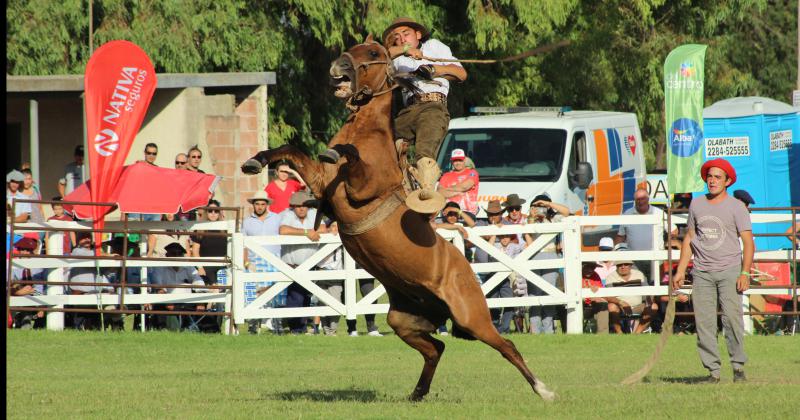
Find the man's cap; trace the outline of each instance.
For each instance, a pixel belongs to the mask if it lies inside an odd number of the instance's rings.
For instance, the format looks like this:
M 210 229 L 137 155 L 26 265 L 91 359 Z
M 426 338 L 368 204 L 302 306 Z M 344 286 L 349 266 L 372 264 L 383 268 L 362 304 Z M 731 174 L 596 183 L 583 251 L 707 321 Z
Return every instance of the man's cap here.
M 608 251 L 613 250 L 614 246 L 613 239 L 609 237 L 603 237 L 599 242 L 599 249 L 602 251 Z
M 451 160 L 464 160 L 466 159 L 466 155 L 463 149 L 461 149 L 457 148 L 452 151 L 451 156 Z
M 503 212 L 503 208 L 502 208 L 499 200 L 493 200 L 489 201 L 488 206 L 484 209 L 487 214 L 498 214 Z
M 707 179 L 708 172 L 711 167 L 716 167 L 724 171 L 731 180 L 731 186 L 735 183 L 737 178 L 735 169 L 733 167 L 727 160 L 721 158 L 717 158 L 706 162 L 702 165 L 701 170 L 701 176 L 704 181 Z
M 290 198 L 290 203 L 289 201 L 290 206 L 308 206 L 310 207 L 312 203 L 315 199 L 312 195 L 305 191 L 299 191 L 292 194 Z
M 625 242 L 621 242 L 613 246 L 613 250 L 616 251 L 625 251 L 629 250 L 629 247 L 627 243 Z
M 15 169 L 7 173 L 6 180 L 7 183 L 14 181 L 15 182 L 24 182 L 24 177 L 23 173 Z
M 186 253 L 186 250 L 180 243 L 176 242 L 172 242 L 165 246 L 164 247 L 165 251 L 169 253 L 173 253 L 184 254 Z
M 635 263 L 631 260 L 627 259 L 622 259 L 624 260 L 619 260 L 614 262 L 615 265 L 625 264 L 629 264 L 633 265 Z
M 591 261 L 585 261 L 581 264 L 584 266 L 591 266 L 592 268 L 601 267 L 601 264 L 597 263 L 599 262 Z
M 745 190 L 738 189 L 740 190 L 734 190 L 733 195 L 734 197 L 739 200 L 746 204 L 751 205 L 755 204 L 755 201 L 749 193 Z
M 80 232 L 76 232 L 76 242 L 80 242 L 81 240 L 86 239 L 92 240 L 92 232 L 86 231 L 78 231 Z
M 267 204 L 271 204 L 273 200 L 269 198 L 266 192 L 266 191 L 261 190 L 261 191 L 256 192 L 253 197 L 252 197 L 246 200 L 251 204 L 257 201 L 266 201 Z
M 74 155 L 79 156 L 84 156 L 84 149 L 83 145 L 79 145 L 75 147 L 74 151 Z
M 14 245 L 17 249 L 21 250 L 25 250 L 34 251 L 38 246 L 38 240 L 28 237 L 23 237 L 17 241 Z
M 519 194 L 510 194 L 507 198 L 502 204 L 503 208 L 520 206 L 526 202 L 526 200 L 522 199 L 517 195 Z
M 421 41 L 425 41 L 431 35 L 427 28 L 423 25 L 410 18 L 406 17 L 399 17 L 394 20 L 384 31 L 381 38 L 385 44 L 390 44 L 386 41 L 388 41 L 388 37 L 395 28 L 402 26 L 406 26 L 412 28 L 417 31 L 421 32 Z

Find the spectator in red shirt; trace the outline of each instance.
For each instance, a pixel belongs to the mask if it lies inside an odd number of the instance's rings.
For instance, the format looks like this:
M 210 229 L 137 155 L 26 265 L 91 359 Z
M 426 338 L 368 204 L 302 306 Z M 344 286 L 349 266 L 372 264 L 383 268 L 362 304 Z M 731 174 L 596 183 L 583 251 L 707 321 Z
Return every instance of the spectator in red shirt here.
M 53 220 L 64 221 L 74 221 L 73 217 L 66 213 L 61 203 L 52 203 L 51 205 L 54 215 L 47 219 L 48 222 Z M 63 245 L 62 254 L 69 255 L 76 244 L 76 235 L 74 231 L 67 232 L 63 232 Z M 50 232 L 47 232 L 45 238 L 45 244 L 48 243 Z M 61 201 L 62 197 L 58 196 L 51 199 L 54 201 Z
M 477 204 L 477 199 L 479 183 L 479 173 L 474 169 L 467 168 L 465 163 L 466 155 L 463 149 L 453 149 L 451 156 L 451 162 L 453 170 L 442 175 L 439 181 L 439 191 L 449 201 L 460 204 L 460 208 L 473 214 L 477 214 L 478 209 Z
M 269 211 L 277 214 L 280 213 L 289 207 L 289 200 L 293 193 L 306 189 L 306 185 L 301 176 L 286 163 L 279 163 L 276 168 L 276 178 L 271 181 L 265 188 L 268 197 L 272 199 L 272 203 L 269 207 Z
M 597 334 L 609 334 L 609 321 L 608 302 L 603 298 L 585 298 L 583 307 L 585 319 L 591 316 L 595 318 L 597 325 Z M 584 262 L 582 265 L 582 287 L 590 289 L 595 292 L 603 286 L 599 276 L 594 270 L 599 265 L 594 262 Z

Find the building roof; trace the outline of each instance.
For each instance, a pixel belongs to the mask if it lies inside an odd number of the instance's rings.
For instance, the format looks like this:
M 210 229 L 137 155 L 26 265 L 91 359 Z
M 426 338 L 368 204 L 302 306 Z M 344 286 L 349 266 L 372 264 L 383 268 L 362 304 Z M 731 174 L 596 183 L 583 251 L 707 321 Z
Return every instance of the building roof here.
M 244 72 L 240 73 L 163 73 L 157 74 L 157 88 L 219 87 L 228 86 L 247 86 L 274 85 L 276 81 L 275 72 Z M 84 75 L 25 76 L 14 76 L 6 75 L 7 91 L 21 93 L 28 92 L 69 92 L 74 91 L 79 92 L 84 90 Z
M 800 112 L 800 109 L 792 107 L 791 105 L 768 98 L 762 97 L 737 97 L 719 101 L 704 109 L 703 114 L 703 118 L 732 118 L 766 114 L 769 115 L 775 115 L 788 114 Z

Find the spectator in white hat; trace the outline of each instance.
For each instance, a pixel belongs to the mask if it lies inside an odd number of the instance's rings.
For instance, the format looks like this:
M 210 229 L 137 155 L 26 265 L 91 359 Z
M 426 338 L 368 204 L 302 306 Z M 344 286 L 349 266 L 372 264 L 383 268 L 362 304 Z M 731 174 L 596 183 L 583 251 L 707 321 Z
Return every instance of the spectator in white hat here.
M 605 280 L 611 273 L 616 271 L 616 267 L 614 261 L 604 260 L 606 261 L 598 261 L 595 271 L 598 275 L 603 283 L 605 285 Z M 610 237 L 602 237 L 599 243 L 599 251 L 614 251 L 614 240 Z
M 439 181 L 439 190 L 448 201 L 458 203 L 461 209 L 477 215 L 478 207 L 477 199 L 479 183 L 479 173 L 474 169 L 470 169 L 465 166 L 466 155 L 463 149 L 456 148 L 452 151 L 451 158 L 452 170 L 442 175 Z

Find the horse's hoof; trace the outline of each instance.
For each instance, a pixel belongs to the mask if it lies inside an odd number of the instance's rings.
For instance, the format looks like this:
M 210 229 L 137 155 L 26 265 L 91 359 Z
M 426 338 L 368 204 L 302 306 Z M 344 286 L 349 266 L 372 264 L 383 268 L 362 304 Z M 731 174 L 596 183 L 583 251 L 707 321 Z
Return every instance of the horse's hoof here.
M 555 401 L 557 395 L 553 392 L 547 389 L 545 385 L 541 382 L 537 382 L 536 387 L 535 385 L 534 390 L 544 401 L 551 402 Z
M 246 174 L 256 174 L 260 173 L 263 169 L 262 164 L 258 161 L 254 159 L 248 159 L 241 167 L 242 172 Z
M 336 150 L 332 149 L 328 149 L 324 152 L 319 154 L 318 157 L 320 161 L 325 163 L 334 164 L 338 163 L 340 158 L 340 154 Z
M 415 392 L 414 392 L 407 398 L 412 402 L 419 402 L 423 400 L 425 395 Z

